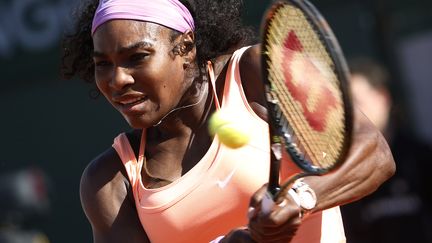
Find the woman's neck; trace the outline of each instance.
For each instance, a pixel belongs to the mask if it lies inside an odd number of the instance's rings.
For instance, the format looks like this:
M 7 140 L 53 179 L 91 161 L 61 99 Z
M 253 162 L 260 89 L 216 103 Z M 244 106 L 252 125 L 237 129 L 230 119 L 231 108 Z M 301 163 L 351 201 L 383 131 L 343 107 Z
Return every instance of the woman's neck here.
M 186 108 L 179 109 L 171 114 L 162 122 L 158 126 L 147 129 L 147 133 L 146 158 L 147 156 L 146 171 L 142 172 L 147 175 L 148 183 L 152 185 L 152 178 L 158 180 L 154 186 L 158 186 L 161 182 L 165 183 L 174 181 L 183 175 L 197 164 L 208 150 L 212 140 L 207 129 L 206 123 L 211 113 L 216 109 L 213 101 L 214 94 L 210 79 L 207 75 L 207 79 L 200 80 L 196 80 L 195 91 L 191 89 L 194 99 L 189 99 L 188 104 L 195 104 Z M 230 56 L 224 56 L 214 60 L 214 65 L 215 77 L 225 74 L 225 67 Z
M 211 139 L 207 132 L 206 121 L 214 106 L 212 101 L 213 96 L 208 85 L 205 90 L 201 90 L 201 94 L 205 96 L 199 104 L 178 111 L 179 114 L 174 114 L 168 119 L 160 124 L 159 126 L 147 129 L 146 148 L 146 157 L 147 159 L 143 173 L 146 186 L 155 187 L 165 185 L 179 178 L 196 165 L 204 155 L 211 143 Z
M 177 107 L 172 110 L 162 118 L 160 122 L 151 128 L 148 129 L 149 132 L 155 131 L 159 136 L 169 137 L 181 135 L 185 133 L 189 133 L 197 129 L 202 126 L 205 121 L 210 103 L 212 103 L 212 91 L 209 91 L 210 87 L 208 82 L 203 82 L 199 84 L 195 84 L 194 91 L 191 91 L 192 95 L 184 102 L 185 104 Z

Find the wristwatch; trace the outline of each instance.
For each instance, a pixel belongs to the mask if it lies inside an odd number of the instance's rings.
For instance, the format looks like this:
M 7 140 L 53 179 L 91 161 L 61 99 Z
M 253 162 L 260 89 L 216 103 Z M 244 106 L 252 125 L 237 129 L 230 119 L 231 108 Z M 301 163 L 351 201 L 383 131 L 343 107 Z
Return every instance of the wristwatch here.
M 301 208 L 303 212 L 303 215 L 307 213 L 314 208 L 315 208 L 317 201 L 316 195 L 313 189 L 306 183 L 301 179 L 297 179 L 299 180 L 296 180 L 292 187 L 292 190 L 297 194 L 298 198 L 298 203 Z

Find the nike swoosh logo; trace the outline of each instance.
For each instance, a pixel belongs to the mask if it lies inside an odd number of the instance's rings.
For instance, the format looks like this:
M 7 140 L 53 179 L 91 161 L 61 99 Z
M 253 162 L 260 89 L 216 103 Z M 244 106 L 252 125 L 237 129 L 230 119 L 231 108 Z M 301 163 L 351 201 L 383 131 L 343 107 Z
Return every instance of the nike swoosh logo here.
M 222 189 L 226 187 L 232 178 L 237 168 L 234 168 L 228 176 L 223 180 L 217 180 L 217 185 Z

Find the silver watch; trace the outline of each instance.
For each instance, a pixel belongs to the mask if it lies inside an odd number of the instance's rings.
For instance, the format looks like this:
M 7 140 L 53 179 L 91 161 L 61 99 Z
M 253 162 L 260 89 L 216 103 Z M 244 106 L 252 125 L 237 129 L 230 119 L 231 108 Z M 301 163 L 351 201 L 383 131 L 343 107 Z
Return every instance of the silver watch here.
M 316 195 L 313 189 L 306 183 L 303 180 L 299 179 L 293 184 L 292 188 L 294 191 L 298 196 L 300 206 L 304 212 L 307 212 L 315 208 L 317 201 Z

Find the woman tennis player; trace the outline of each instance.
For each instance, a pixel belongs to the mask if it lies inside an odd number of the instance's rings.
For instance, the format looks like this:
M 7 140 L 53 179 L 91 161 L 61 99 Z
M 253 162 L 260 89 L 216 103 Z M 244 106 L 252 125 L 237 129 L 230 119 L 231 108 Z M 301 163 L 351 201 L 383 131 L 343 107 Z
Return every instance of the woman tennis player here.
M 94 81 L 102 94 L 133 128 L 114 139 L 113 145 L 94 159 L 85 170 L 82 177 L 80 194 L 83 209 L 92 226 L 94 243 L 123 242 L 135 243 L 156 242 L 345 242 L 343 226 L 338 206 L 361 198 L 371 193 L 395 172 L 393 158 L 385 140 L 376 128 L 356 109 L 352 143 L 346 160 L 340 168 L 333 173 L 318 177 L 309 177 L 296 183 L 296 192 L 307 198 L 300 207 L 290 194 L 285 194 L 283 203 L 274 206 L 269 214 L 260 213 L 259 204 L 266 190 L 269 170 L 269 143 L 265 104 L 262 88 L 259 44 L 250 46 L 253 34 L 241 25 L 241 0 L 92 0 L 85 2 L 77 13 L 75 31 L 64 38 L 63 72 L 66 77 L 77 76 L 85 80 Z M 221 145 L 217 139 L 210 136 L 207 129 L 208 116 L 220 108 L 233 112 L 238 120 L 245 121 L 250 128 L 250 141 L 246 146 L 235 150 Z M 282 179 L 293 173 L 292 163 L 286 161 L 281 168 Z

